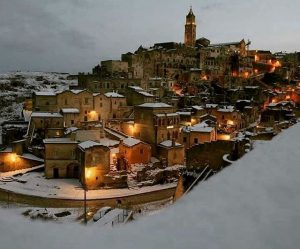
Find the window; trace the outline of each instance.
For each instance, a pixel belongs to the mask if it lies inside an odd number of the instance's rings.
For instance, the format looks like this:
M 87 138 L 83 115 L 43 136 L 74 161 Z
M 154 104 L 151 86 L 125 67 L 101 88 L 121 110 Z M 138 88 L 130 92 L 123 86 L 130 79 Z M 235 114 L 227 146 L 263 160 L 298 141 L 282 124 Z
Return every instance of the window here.
M 198 138 L 194 138 L 194 143 L 197 144 L 198 144 Z
M 143 154 L 143 149 L 140 149 L 140 154 Z
M 76 158 L 76 154 L 75 150 L 72 150 L 71 153 L 71 158 L 74 159 Z
M 187 137 L 183 137 L 183 142 L 186 143 L 187 141 Z
M 176 159 L 177 155 L 176 152 L 174 152 L 173 157 L 173 159 Z
M 65 102 L 65 105 L 68 105 L 68 100 L 66 98 L 64 102 Z
M 86 98 L 85 97 L 84 102 L 86 105 L 89 104 L 89 98 Z
M 100 107 L 102 107 L 103 106 L 101 101 L 100 103 Z
M 74 120 L 71 120 L 71 124 L 73 125 L 74 124 Z

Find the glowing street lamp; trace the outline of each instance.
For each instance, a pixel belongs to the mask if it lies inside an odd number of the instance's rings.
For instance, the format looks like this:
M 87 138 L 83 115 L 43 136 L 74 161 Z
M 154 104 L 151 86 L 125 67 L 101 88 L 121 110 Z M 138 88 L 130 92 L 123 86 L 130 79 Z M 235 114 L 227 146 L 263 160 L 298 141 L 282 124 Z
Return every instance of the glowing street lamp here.
M 84 222 L 86 226 L 87 223 L 87 205 L 86 198 L 87 186 L 86 182 L 92 175 L 92 170 L 88 168 L 85 168 L 84 175 L 84 186 L 83 184 L 84 192 Z
M 10 158 L 11 162 L 15 163 L 17 159 L 17 155 L 14 153 L 13 152 L 10 156 Z

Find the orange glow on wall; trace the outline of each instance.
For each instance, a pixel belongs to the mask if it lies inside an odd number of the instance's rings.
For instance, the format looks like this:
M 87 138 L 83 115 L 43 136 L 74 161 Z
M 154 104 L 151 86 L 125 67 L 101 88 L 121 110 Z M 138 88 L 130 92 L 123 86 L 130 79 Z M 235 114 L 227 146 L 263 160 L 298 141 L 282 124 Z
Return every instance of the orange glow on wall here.
M 234 125 L 234 121 L 232 120 L 227 120 L 227 125 Z
M 88 168 L 85 168 L 85 178 L 87 179 L 91 178 L 92 174 L 92 170 Z
M 281 65 L 281 63 L 277 60 L 273 65 L 276 67 L 280 67 Z
M 236 71 L 233 71 L 232 74 L 233 77 L 237 77 L 238 75 Z

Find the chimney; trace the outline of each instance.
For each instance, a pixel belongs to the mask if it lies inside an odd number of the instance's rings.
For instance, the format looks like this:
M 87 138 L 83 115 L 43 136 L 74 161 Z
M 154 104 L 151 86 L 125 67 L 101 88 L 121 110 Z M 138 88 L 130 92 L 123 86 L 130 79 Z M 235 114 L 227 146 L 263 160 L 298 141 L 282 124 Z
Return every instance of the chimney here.
M 175 138 L 172 138 L 172 147 L 175 147 Z

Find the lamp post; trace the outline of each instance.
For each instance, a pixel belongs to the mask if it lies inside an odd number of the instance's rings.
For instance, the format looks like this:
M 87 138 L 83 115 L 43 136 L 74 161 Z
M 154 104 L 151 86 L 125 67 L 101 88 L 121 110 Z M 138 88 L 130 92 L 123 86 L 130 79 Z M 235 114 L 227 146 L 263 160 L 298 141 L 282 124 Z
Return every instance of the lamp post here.
M 86 194 L 86 190 L 87 192 L 86 187 L 86 182 L 83 187 L 84 189 L 84 222 L 86 226 L 87 224 L 87 207 Z
M 86 168 L 84 171 L 84 182 L 83 186 L 84 192 L 84 224 L 87 225 L 87 204 L 86 195 L 87 189 L 87 185 L 86 181 L 88 176 L 86 171 L 88 170 Z

